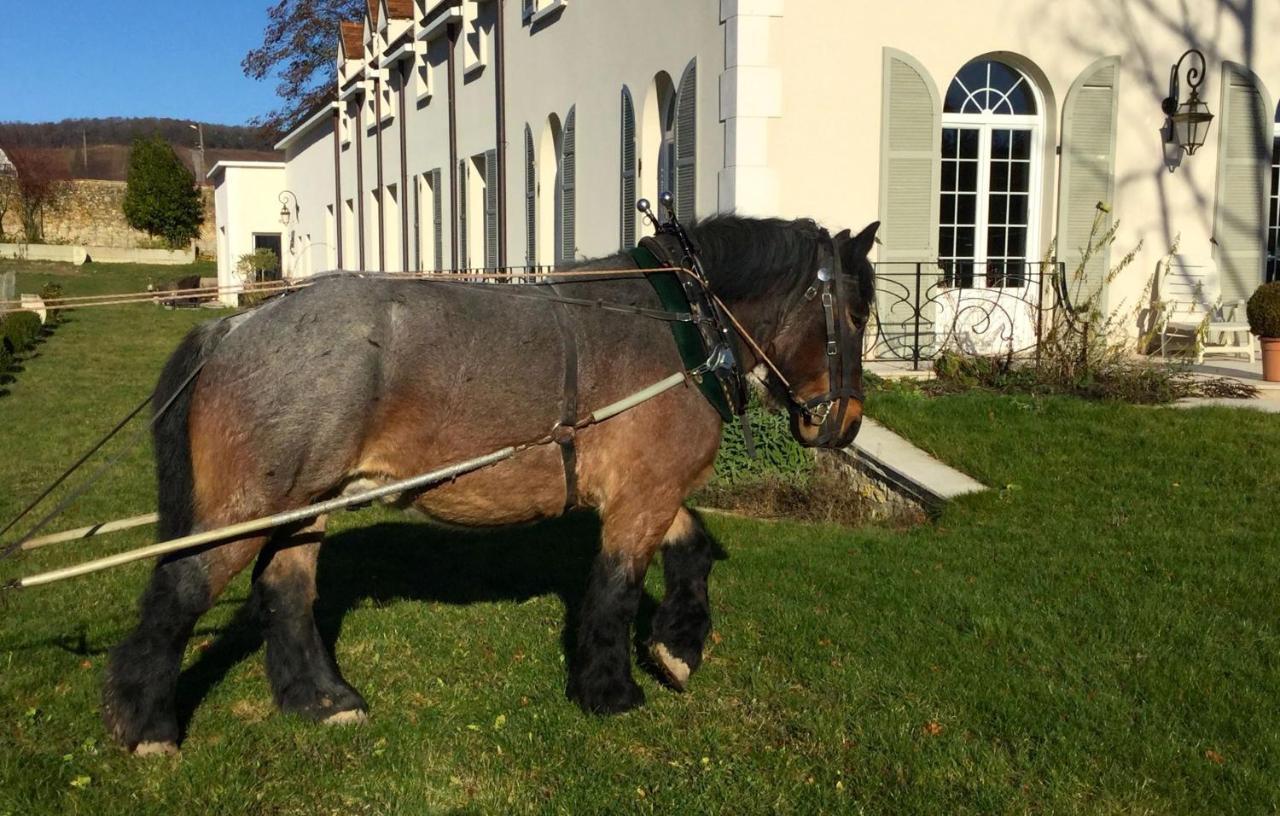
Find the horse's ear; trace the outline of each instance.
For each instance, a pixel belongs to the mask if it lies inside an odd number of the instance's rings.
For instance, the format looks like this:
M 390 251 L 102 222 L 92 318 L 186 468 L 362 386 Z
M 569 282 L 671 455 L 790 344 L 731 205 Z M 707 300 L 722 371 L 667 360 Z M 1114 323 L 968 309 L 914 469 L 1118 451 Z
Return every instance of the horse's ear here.
M 866 258 L 869 254 L 874 244 L 876 234 L 881 223 L 877 221 L 872 223 L 862 230 L 857 236 L 852 239 L 851 252 L 855 258 Z

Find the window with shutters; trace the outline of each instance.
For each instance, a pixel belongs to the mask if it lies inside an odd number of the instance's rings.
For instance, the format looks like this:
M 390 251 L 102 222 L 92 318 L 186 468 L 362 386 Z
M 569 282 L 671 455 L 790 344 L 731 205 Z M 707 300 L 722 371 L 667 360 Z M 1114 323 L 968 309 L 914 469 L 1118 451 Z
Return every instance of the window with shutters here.
M 696 216 L 697 86 L 696 79 L 696 59 L 687 66 L 681 79 L 675 99 L 674 122 L 674 142 L 672 152 L 674 183 L 672 190 L 677 218 L 684 224 L 692 223 Z
M 1271 186 L 1268 228 L 1266 281 L 1280 280 L 1280 106 L 1277 106 L 1273 131 L 1271 166 Z
M 947 285 L 965 288 L 977 287 L 998 288 L 1025 286 L 1027 279 L 1026 264 L 1037 243 L 1041 117 L 1037 91 L 1027 75 L 1004 63 L 986 59 L 969 62 L 953 79 L 943 102 L 939 231 L 939 258 Z
M 557 239 L 556 260 L 558 264 L 569 263 L 575 259 L 577 254 L 576 243 L 576 108 L 571 108 L 565 120 L 561 140 L 560 159 L 557 177 L 556 211 L 557 215 L 556 234 Z
M 531 267 L 537 265 L 536 209 L 537 183 L 535 153 L 532 131 L 529 125 L 525 125 L 524 133 L 525 204 L 526 253 L 525 258 L 525 265 Z
M 636 134 L 634 106 L 630 90 L 624 86 L 621 92 L 620 155 L 620 245 L 623 250 L 634 248 L 636 241 Z
M 380 207 L 380 195 L 378 190 L 371 190 L 368 195 L 369 205 L 367 212 L 366 244 L 372 246 L 370 256 L 366 258 L 367 270 L 382 270 L 382 266 L 379 211 Z
M 343 241 L 342 264 L 344 268 L 358 268 L 358 261 L 357 232 L 359 228 L 354 199 L 349 198 L 345 200 L 343 212 Z
M 485 266 L 489 269 L 496 269 L 499 265 L 498 207 L 497 162 L 496 149 L 485 152 L 481 158 L 483 165 L 483 189 L 484 211 L 483 234 Z

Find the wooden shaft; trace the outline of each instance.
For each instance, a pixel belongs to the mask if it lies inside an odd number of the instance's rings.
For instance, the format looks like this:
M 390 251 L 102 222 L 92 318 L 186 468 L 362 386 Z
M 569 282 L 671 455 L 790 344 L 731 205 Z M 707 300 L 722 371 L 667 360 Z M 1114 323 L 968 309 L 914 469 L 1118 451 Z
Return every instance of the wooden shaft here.
M 154 512 L 128 518 L 115 520 L 51 534 L 28 540 L 21 545 L 22 550 L 31 550 L 57 543 L 75 540 L 85 539 L 104 534 L 156 523 L 158 519 L 158 514 Z

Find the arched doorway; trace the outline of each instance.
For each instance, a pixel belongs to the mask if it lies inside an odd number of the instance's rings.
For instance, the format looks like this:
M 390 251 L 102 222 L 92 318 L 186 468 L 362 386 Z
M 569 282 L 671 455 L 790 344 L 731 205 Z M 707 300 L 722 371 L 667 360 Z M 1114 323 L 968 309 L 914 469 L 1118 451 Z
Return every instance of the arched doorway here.
M 674 186 L 674 156 L 663 158 L 674 146 L 674 111 L 676 99 L 676 90 L 670 75 L 665 72 L 658 72 L 648 88 L 640 118 L 640 158 L 638 196 L 648 198 L 656 205 L 659 193 L 672 190 Z
M 1022 287 L 1028 283 L 1027 265 L 1039 244 L 1043 138 L 1043 101 L 1031 78 L 1008 63 L 981 57 L 965 65 L 952 79 L 944 99 L 942 119 L 942 173 L 939 221 L 939 255 L 947 285 L 962 288 L 992 288 Z

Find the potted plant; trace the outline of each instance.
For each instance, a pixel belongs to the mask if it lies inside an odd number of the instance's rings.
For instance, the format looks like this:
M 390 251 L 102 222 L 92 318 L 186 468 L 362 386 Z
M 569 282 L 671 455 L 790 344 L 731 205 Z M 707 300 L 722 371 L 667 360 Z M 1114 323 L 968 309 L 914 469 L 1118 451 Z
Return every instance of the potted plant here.
M 1251 332 L 1259 337 L 1261 346 L 1263 377 L 1267 382 L 1280 382 L 1280 281 L 1262 284 L 1247 301 L 1246 313 Z

